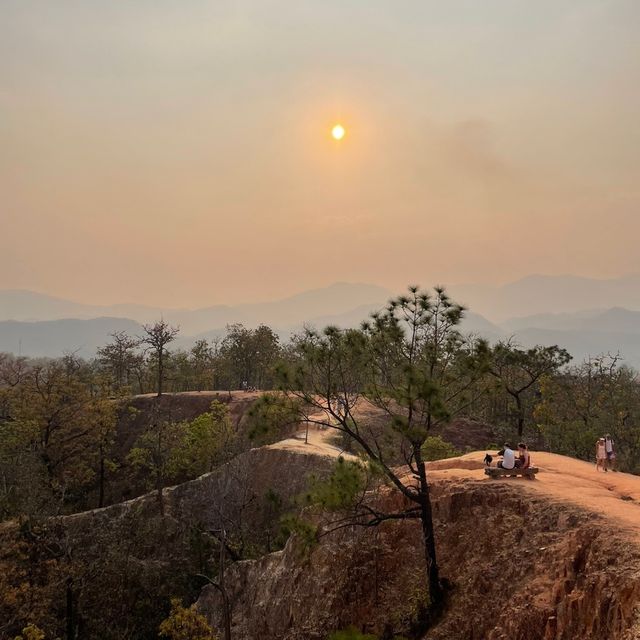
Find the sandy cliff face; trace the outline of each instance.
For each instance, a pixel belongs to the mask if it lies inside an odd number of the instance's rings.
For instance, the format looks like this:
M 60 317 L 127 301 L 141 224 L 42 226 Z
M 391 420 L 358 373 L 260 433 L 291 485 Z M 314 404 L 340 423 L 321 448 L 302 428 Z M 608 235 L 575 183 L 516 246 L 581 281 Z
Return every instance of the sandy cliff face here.
M 482 638 L 500 640 L 508 638 L 556 640 L 575 638 L 619 638 L 632 627 L 636 608 L 640 605 L 640 549 L 629 532 L 604 518 L 569 504 L 552 501 L 547 497 L 523 492 L 516 486 L 465 481 L 461 487 L 436 485 L 441 555 L 443 572 L 455 584 L 449 612 L 440 625 L 429 634 L 427 638 Z
M 640 548 L 626 529 L 579 507 L 524 490 L 518 484 L 461 478 L 436 480 L 433 489 L 441 572 L 451 583 L 449 607 L 442 621 L 424 637 L 434 640 L 474 639 L 560 640 L 582 638 L 640 638 L 632 629 L 640 601 Z M 389 523 L 375 530 L 349 529 L 327 537 L 306 557 L 293 539 L 283 551 L 233 566 L 228 576 L 234 604 L 233 619 L 236 639 L 293 640 L 325 638 L 329 631 L 352 625 L 375 634 L 403 633 L 423 595 L 421 548 L 418 528 L 415 524 Z M 205 589 L 198 605 L 219 625 L 221 612 L 215 592 Z

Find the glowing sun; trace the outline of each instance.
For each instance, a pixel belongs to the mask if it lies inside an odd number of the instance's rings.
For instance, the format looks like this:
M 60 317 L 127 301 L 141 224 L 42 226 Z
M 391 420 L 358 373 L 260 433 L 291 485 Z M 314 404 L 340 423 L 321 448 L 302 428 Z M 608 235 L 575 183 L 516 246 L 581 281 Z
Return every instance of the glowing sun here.
M 342 140 L 346 133 L 344 128 L 341 124 L 337 124 L 332 128 L 331 132 L 331 136 L 336 140 Z

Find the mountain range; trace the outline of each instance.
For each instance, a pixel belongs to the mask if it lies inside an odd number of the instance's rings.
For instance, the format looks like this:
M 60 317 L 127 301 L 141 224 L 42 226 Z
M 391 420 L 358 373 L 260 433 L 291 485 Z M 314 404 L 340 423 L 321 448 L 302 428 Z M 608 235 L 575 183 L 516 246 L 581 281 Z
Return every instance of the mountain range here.
M 196 309 L 165 309 L 133 304 L 106 306 L 87 305 L 28 291 L 16 290 L 0 291 L 0 350 L 32 356 L 58 356 L 65 352 L 75 352 L 86 357 L 92 356 L 98 347 L 106 343 L 113 331 L 124 330 L 136 336 L 143 332 L 141 324 L 162 318 L 181 327 L 181 333 L 176 345 L 187 349 L 198 338 L 211 338 L 223 335 L 227 324 L 240 322 L 250 327 L 263 323 L 273 328 L 284 338 L 306 325 L 321 327 L 331 324 L 342 327 L 358 326 L 372 312 L 380 309 L 393 294 L 385 288 L 370 284 L 336 283 L 327 287 L 307 291 L 281 300 L 232 306 L 218 305 Z M 503 286 L 467 285 L 448 287 L 450 294 L 470 308 L 463 323 L 463 331 L 481 335 L 492 341 L 512 336 L 525 347 L 540 344 L 557 344 L 568 349 L 576 361 L 600 353 L 620 353 L 630 365 L 640 369 L 640 275 L 610 280 L 599 280 L 569 276 L 531 276 Z
M 376 308 L 383 304 L 391 295 L 389 291 L 376 285 L 345 283 L 336 283 L 327 287 L 307 291 L 279 300 L 260 303 L 247 303 L 234 306 L 218 305 L 195 309 L 164 308 L 130 304 L 120 304 L 108 306 L 87 305 L 25 290 L 10 290 L 0 291 L 0 320 L 10 320 L 31 322 L 72 318 L 87 319 L 106 317 L 128 318 L 139 323 L 149 323 L 162 317 L 170 323 L 181 327 L 183 333 L 194 335 L 214 329 L 224 328 L 228 324 L 238 322 L 253 326 L 261 323 L 276 327 L 287 327 L 303 323 L 317 317 L 342 314 L 352 312 L 359 307 Z
M 546 275 L 533 275 L 499 286 L 481 284 L 459 285 L 448 287 L 450 294 L 475 312 L 483 315 L 495 322 L 503 322 L 514 317 L 525 317 L 538 314 L 559 313 L 572 313 L 595 309 L 599 310 L 620 307 L 633 310 L 640 310 L 640 274 L 633 274 L 622 277 L 607 279 L 598 279 L 567 275 L 552 276 Z

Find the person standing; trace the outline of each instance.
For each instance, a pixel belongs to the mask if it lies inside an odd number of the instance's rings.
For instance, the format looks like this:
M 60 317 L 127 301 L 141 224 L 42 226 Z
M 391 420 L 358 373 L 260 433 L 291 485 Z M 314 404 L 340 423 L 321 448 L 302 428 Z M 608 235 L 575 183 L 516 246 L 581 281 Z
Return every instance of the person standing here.
M 612 471 L 616 471 L 615 467 L 616 459 L 616 455 L 615 451 L 614 442 L 610 434 L 605 434 L 605 442 L 606 464 Z
M 596 443 L 596 470 L 601 469 L 607 473 L 607 458 L 605 442 L 605 438 L 601 437 Z

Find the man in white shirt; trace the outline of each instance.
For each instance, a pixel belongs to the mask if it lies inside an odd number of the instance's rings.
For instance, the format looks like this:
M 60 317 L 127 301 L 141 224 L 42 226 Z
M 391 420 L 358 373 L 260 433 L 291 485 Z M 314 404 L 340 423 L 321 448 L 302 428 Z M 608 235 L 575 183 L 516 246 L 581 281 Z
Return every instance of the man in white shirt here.
M 502 451 L 497 454 L 503 456 L 503 460 L 498 462 L 497 466 L 504 469 L 509 470 L 514 469 L 515 465 L 515 452 L 511 449 L 509 444 L 505 443 Z

